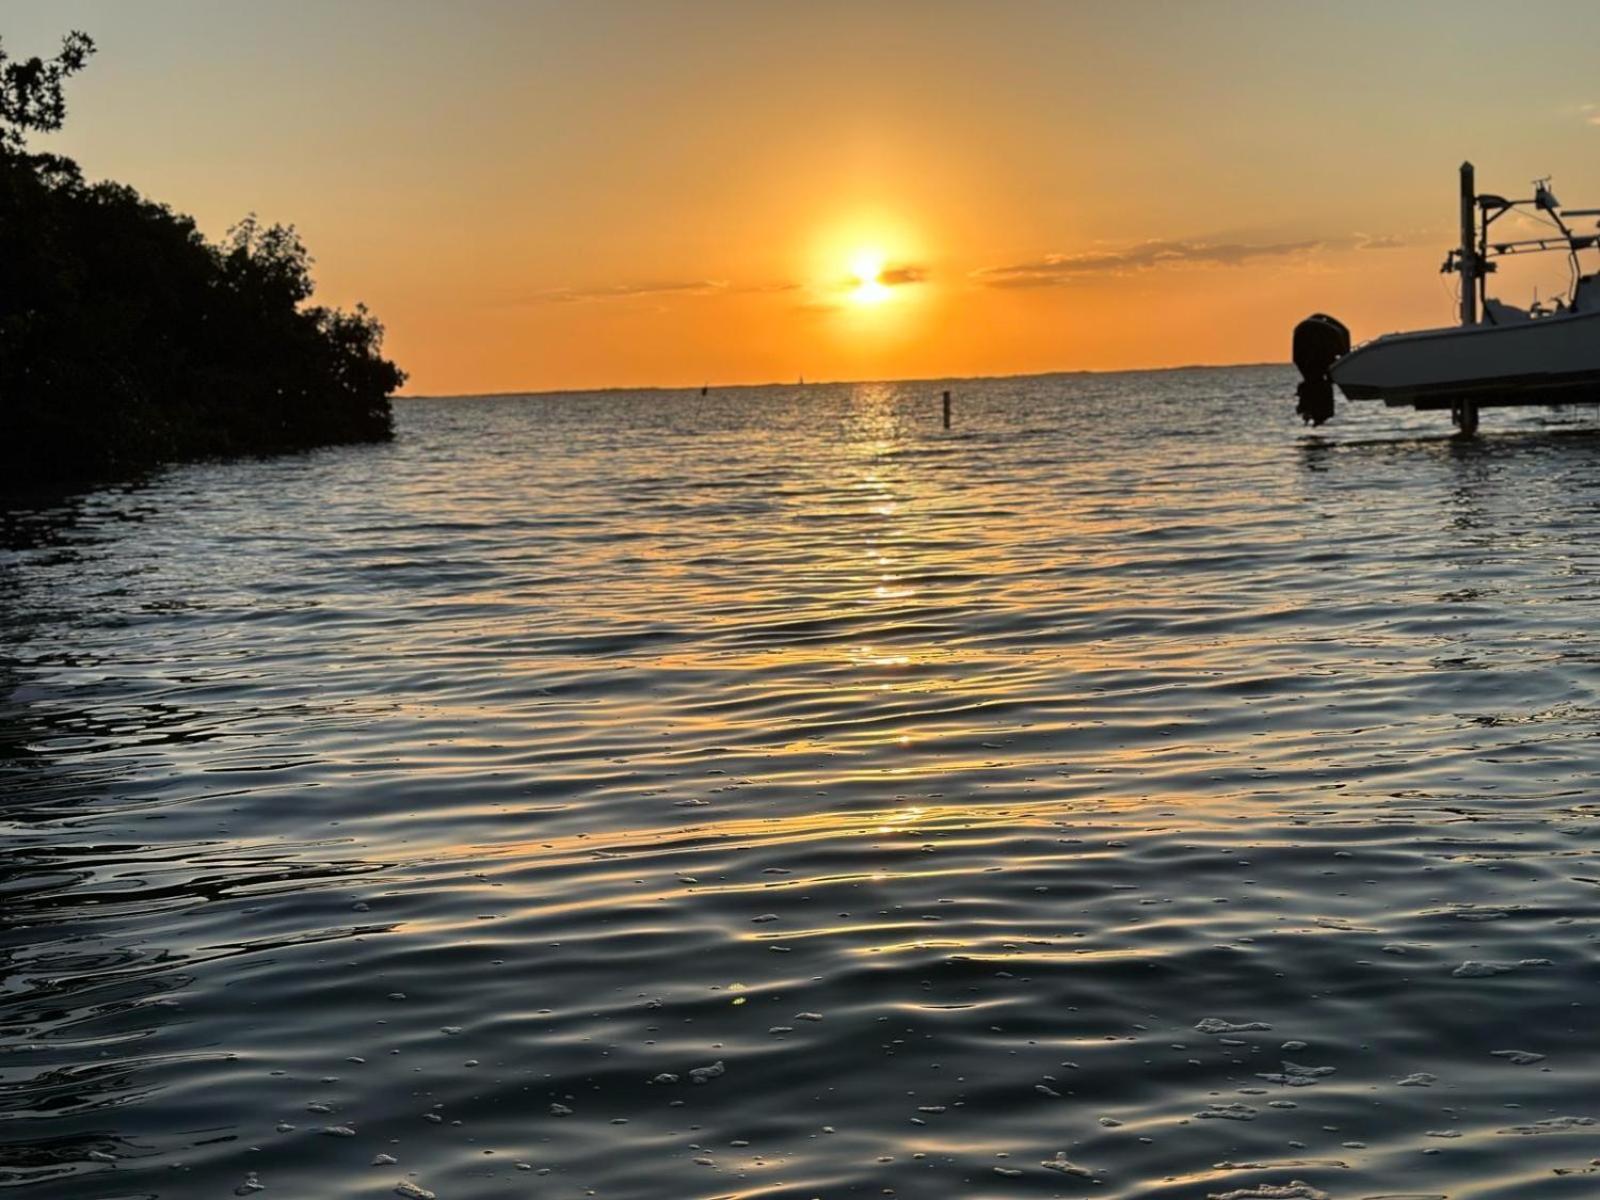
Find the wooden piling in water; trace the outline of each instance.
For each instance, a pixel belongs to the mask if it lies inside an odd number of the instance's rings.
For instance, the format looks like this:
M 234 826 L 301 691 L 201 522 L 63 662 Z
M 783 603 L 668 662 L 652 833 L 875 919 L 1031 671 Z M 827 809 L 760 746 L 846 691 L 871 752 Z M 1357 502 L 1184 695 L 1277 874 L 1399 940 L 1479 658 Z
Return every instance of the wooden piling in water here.
M 943 391 L 943 428 L 948 429 L 951 427 L 951 394 L 949 390 Z

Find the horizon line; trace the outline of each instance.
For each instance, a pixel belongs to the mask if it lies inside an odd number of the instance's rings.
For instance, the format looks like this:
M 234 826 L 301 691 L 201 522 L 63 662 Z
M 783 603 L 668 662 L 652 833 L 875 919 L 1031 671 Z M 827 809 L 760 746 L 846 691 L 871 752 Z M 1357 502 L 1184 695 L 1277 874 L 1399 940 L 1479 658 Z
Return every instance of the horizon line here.
M 623 392 L 695 392 L 703 388 L 721 391 L 765 389 L 779 387 L 829 387 L 883 384 L 985 382 L 999 380 L 1044 378 L 1053 376 L 1131 374 L 1200 370 L 1229 370 L 1270 367 L 1285 367 L 1293 365 L 1275 360 L 1233 363 L 1195 363 L 1166 366 L 1104 369 L 1071 369 L 979 375 L 910 376 L 897 378 L 812 380 L 808 382 L 776 380 L 756 382 L 692 385 L 601 385 L 571 388 L 544 388 L 532 390 L 500 390 L 480 392 L 455 392 L 395 393 L 392 400 L 481 399 L 567 395 L 590 395 Z

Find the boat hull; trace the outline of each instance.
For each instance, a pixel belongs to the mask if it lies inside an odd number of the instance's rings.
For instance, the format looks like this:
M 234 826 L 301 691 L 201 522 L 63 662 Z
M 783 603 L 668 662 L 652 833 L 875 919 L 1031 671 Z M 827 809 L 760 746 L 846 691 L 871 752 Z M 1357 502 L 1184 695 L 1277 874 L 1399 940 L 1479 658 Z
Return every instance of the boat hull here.
M 1448 408 L 1468 400 L 1478 407 L 1600 402 L 1600 312 L 1584 312 L 1501 325 L 1475 325 L 1388 335 L 1360 346 L 1331 366 L 1330 377 L 1348 399 L 1380 399 L 1389 404 L 1423 409 Z

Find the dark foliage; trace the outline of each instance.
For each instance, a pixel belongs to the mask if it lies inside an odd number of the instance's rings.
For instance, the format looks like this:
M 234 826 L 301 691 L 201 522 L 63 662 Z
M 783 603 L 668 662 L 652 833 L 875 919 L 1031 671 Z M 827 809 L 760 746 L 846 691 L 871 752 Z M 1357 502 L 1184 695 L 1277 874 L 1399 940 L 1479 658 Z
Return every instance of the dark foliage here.
M 207 243 L 190 220 L 118 183 L 87 183 L 71 160 L 26 152 L 21 140 L 27 131 L 58 128 L 64 115 L 60 84 L 94 49 L 87 36 L 73 34 L 56 60 L 13 63 L 0 51 L 0 488 L 131 471 L 173 459 L 283 451 L 330 443 L 385 439 L 391 434 L 390 396 L 405 375 L 381 354 L 382 326 L 360 306 L 353 314 L 306 304 L 312 293 L 309 256 L 291 226 L 262 226 L 250 216 L 220 244 Z
M 97 47 L 87 34 L 75 31 L 64 37 L 61 52 L 52 61 L 36 57 L 19 61 L 10 60 L 0 45 L 0 146 L 20 151 L 27 132 L 58 130 L 65 120 L 64 79 L 82 69 Z

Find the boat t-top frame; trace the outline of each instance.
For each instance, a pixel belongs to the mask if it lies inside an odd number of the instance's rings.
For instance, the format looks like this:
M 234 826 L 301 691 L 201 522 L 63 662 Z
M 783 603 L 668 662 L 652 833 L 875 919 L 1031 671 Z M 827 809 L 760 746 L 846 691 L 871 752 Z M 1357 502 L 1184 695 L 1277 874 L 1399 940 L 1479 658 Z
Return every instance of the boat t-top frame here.
M 1512 200 L 1493 194 L 1475 194 L 1474 164 L 1466 162 L 1460 166 L 1461 245 L 1448 252 L 1440 273 L 1461 273 L 1460 318 L 1463 325 L 1477 324 L 1480 306 L 1489 322 L 1495 323 L 1486 292 L 1487 276 L 1497 270 L 1496 258 L 1532 253 L 1562 251 L 1568 255 L 1573 267 L 1573 281 L 1566 305 L 1574 303 L 1580 273 L 1577 251 L 1600 246 L 1600 234 L 1577 235 L 1569 227 L 1565 218 L 1600 217 L 1600 208 L 1562 210 L 1550 187 L 1549 177 L 1535 181 L 1532 198 Z M 1490 227 L 1498 218 L 1518 208 L 1529 208 L 1544 214 L 1560 233 L 1554 236 L 1498 242 L 1489 241 Z M 1537 307 L 1529 315 L 1544 315 Z

